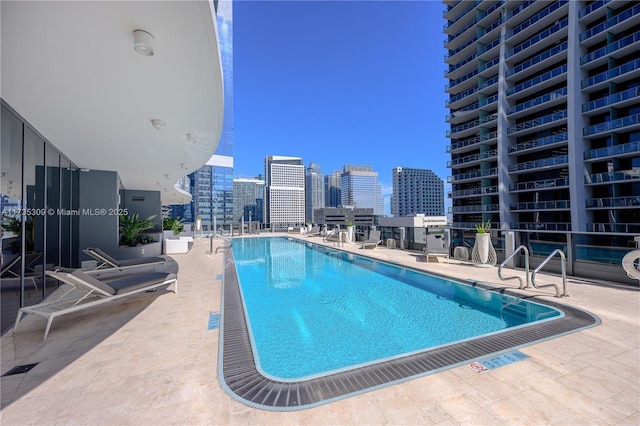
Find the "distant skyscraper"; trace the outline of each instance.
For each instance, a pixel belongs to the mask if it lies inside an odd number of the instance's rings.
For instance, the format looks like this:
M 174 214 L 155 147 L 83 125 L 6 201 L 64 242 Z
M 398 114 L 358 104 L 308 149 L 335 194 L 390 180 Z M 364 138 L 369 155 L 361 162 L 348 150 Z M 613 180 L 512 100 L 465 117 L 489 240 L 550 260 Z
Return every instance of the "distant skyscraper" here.
M 300 157 L 268 156 L 265 159 L 266 194 L 265 213 L 265 224 L 269 225 L 272 230 L 286 230 L 288 226 L 301 225 L 305 223 L 305 168 Z
M 393 195 L 391 207 L 391 214 L 394 216 L 409 216 L 417 214 L 424 214 L 428 216 L 444 216 L 444 181 L 437 176 L 433 171 L 426 169 L 419 169 L 411 168 L 397 167 L 392 170 L 392 175 Z
M 341 200 L 342 206 L 353 206 L 359 208 L 373 208 L 375 215 L 384 215 L 384 204 L 380 186 L 378 182 L 378 173 L 372 171 L 372 166 L 352 165 L 345 165 L 341 177 Z
M 325 207 L 337 207 L 341 205 L 341 178 L 342 172 L 339 170 L 335 170 L 332 175 L 325 175 Z
M 640 192 L 640 18 L 638 1 L 469 1 L 445 0 L 445 48 L 449 50 L 445 58 L 449 115 L 447 116 L 451 174 L 453 227 L 471 229 L 480 222 L 489 220 L 499 228 L 539 231 L 617 232 L 640 233 L 640 211 L 635 200 Z M 549 234 L 544 236 L 555 243 L 557 235 Z
M 306 211 L 305 215 L 306 221 L 315 223 L 314 213 L 315 209 L 325 208 L 325 202 L 324 185 L 322 173 L 320 166 L 314 163 L 310 163 L 306 171 L 305 192 L 306 190 L 305 199 L 306 197 L 305 203 Z
M 232 0 L 218 0 L 217 5 L 217 21 L 219 44 L 222 65 L 224 86 L 224 112 L 223 125 L 219 144 L 214 154 L 206 165 L 189 175 L 192 201 L 189 205 L 181 206 L 172 206 L 171 210 L 174 215 L 183 217 L 187 222 L 195 222 L 197 216 L 201 216 L 203 230 L 209 230 L 213 225 L 215 215 L 218 227 L 231 224 L 234 216 L 233 191 L 233 27 Z
M 262 222 L 264 217 L 264 203 L 265 181 L 260 179 L 253 179 L 239 178 L 233 180 L 234 206 L 234 214 L 233 218 L 234 222 L 238 223 L 243 220 L 246 221 Z

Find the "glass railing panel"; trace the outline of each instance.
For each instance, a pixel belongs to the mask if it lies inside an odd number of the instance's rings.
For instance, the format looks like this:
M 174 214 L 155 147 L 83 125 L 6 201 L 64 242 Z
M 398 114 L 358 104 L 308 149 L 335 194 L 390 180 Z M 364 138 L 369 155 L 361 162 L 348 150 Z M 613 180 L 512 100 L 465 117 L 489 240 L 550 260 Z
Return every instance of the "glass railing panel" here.
M 472 78 L 478 74 L 478 70 L 477 69 L 457 79 L 450 82 L 450 83 L 445 86 L 446 89 L 449 89 L 468 80 Z
M 460 190 L 452 191 L 451 194 L 454 198 L 455 197 L 474 195 L 483 195 L 494 194 L 498 193 L 498 186 L 488 186 L 490 187 L 474 188 L 464 190 Z
M 581 88 L 584 89 L 588 87 L 624 74 L 640 69 L 640 59 L 636 59 L 620 66 L 607 71 L 596 75 L 589 78 L 581 82 Z
M 609 183 L 614 182 L 621 181 L 636 180 L 640 180 L 640 168 L 635 170 L 630 170 L 592 174 L 585 176 L 585 184 Z
M 568 139 L 568 133 L 562 133 L 545 137 L 530 141 L 528 141 L 509 147 L 508 152 L 511 153 L 518 152 L 539 147 L 567 141 Z
M 640 223 L 586 223 L 587 231 L 592 232 L 610 232 L 615 233 L 636 234 L 640 234 Z
M 469 2 L 471 5 L 458 15 L 451 20 L 446 24 L 445 23 L 444 29 L 446 29 L 457 22 L 457 21 L 468 13 L 472 10 L 483 1 L 481 0 L 474 0 L 473 2 Z
M 567 50 L 568 46 L 568 42 L 565 42 L 560 45 L 556 46 L 551 49 L 544 52 L 518 65 L 512 69 L 506 72 L 506 76 L 508 77 L 528 68 L 534 65 L 563 51 Z
M 586 7 L 579 11 L 579 18 L 583 18 L 583 17 L 605 5 L 611 1 L 612 0 L 597 0 Z
M 583 136 L 587 136 L 620 128 L 632 125 L 638 124 L 640 121 L 640 114 L 634 114 L 636 115 L 629 116 L 603 123 L 600 123 L 583 129 Z
M 561 0 L 555 2 L 546 8 L 542 10 L 532 17 L 513 28 L 509 34 L 507 34 L 507 39 L 515 35 L 533 24 L 561 7 L 563 5 L 569 1 L 567 0 Z
M 518 14 L 528 7 L 536 2 L 536 0 L 528 0 L 521 4 L 510 12 L 508 15 L 508 19 L 510 19 Z
M 518 229 L 534 231 L 571 231 L 571 223 L 559 223 L 537 222 L 511 222 L 510 225 L 511 229 Z
M 457 213 L 462 213 L 485 212 L 491 212 L 499 210 L 499 204 L 486 204 L 484 205 L 460 206 L 455 206 L 450 209 L 450 212 Z
M 490 150 L 492 151 L 484 152 L 451 160 L 449 160 L 447 166 L 449 167 L 453 165 L 468 163 L 494 157 L 498 156 L 497 155 L 497 150 Z
M 471 179 L 492 176 L 497 174 L 499 169 L 495 168 L 481 170 L 473 172 L 469 172 L 461 174 L 452 175 L 448 177 L 448 181 L 452 182 L 454 181 Z
M 478 68 L 478 72 L 481 72 L 486 70 L 497 64 L 499 64 L 500 59 L 499 56 L 498 56 L 484 64 L 479 66 Z
M 608 96 L 592 101 L 582 106 L 582 111 L 586 112 L 609 105 L 622 101 L 635 98 L 640 96 L 640 87 L 635 87 L 630 89 Z
M 568 19 L 566 18 L 560 22 L 545 30 L 528 39 L 524 42 L 516 46 L 509 52 L 507 52 L 507 58 L 512 56 L 540 41 L 559 31 L 568 25 Z
M 492 85 L 498 82 L 499 80 L 499 76 L 496 76 L 492 78 L 480 84 L 479 84 L 478 88 L 481 89 L 483 89 Z
M 507 134 L 511 134 L 519 131 L 524 130 L 546 124 L 567 118 L 567 110 L 563 110 L 552 114 L 541 117 L 525 122 L 519 124 L 515 126 L 509 127 L 507 130 Z
M 583 65 L 594 60 L 605 56 L 625 47 L 640 41 L 640 31 L 630 35 L 599 49 L 596 50 L 582 57 L 580 60 L 581 65 Z
M 512 95 L 526 89 L 534 86 L 550 79 L 566 73 L 568 68 L 566 64 L 544 73 L 532 79 L 528 80 L 513 87 L 507 90 L 507 95 Z
M 563 200 L 559 201 L 536 202 L 522 203 L 510 203 L 510 210 L 516 211 L 517 210 L 549 210 L 570 209 L 570 200 Z
M 500 44 L 501 40 L 500 36 L 498 38 L 488 44 L 479 47 L 478 50 L 478 54 L 480 55 L 490 50 L 494 47 Z
M 497 93 L 496 95 L 486 98 L 480 101 L 479 104 L 480 106 L 484 106 L 492 103 L 497 101 L 499 99 L 499 95 Z
M 445 76 L 473 60 L 477 57 L 477 54 L 474 53 L 474 54 L 468 57 L 462 61 L 454 65 L 452 65 L 446 70 L 445 71 Z
M 494 29 L 500 26 L 503 22 L 504 21 L 500 18 L 491 24 L 483 30 L 478 32 L 480 33 L 477 35 L 480 37 L 482 37 L 490 32 Z
M 454 127 L 446 132 L 448 137 L 452 134 L 475 127 L 482 124 L 492 121 L 497 119 L 497 112 L 486 117 L 458 126 Z
M 455 55 L 470 45 L 475 43 L 477 40 L 477 36 L 474 36 L 473 38 L 468 41 L 468 42 L 445 55 L 445 60 L 446 60 Z
M 589 199 L 585 200 L 585 204 L 587 208 L 600 208 L 633 207 L 640 207 L 640 196 L 630 196 L 626 197 L 600 198 Z
M 635 16 L 640 14 L 640 4 L 638 4 L 609 19 L 580 34 L 579 38 L 581 42 L 614 26 L 622 22 Z
M 478 91 L 478 87 L 474 87 L 464 92 L 462 92 L 449 98 L 445 103 L 447 107 L 450 103 L 451 103 L 455 102 L 464 98 Z
M 528 109 L 533 107 L 550 101 L 567 95 L 567 88 L 565 87 L 539 97 L 520 104 L 515 105 L 507 110 L 507 114 L 510 114 Z
M 550 166 L 559 165 L 563 165 L 568 163 L 568 158 L 567 154 L 562 156 L 552 157 L 550 158 L 528 162 L 515 164 L 509 166 L 509 172 L 535 169 Z
M 552 188 L 565 187 L 569 186 L 569 178 L 559 178 L 557 179 L 551 179 L 536 181 L 519 183 L 515 184 L 509 184 L 509 191 L 535 190 L 547 189 Z
M 640 151 L 640 142 L 630 142 L 630 143 L 601 148 L 592 150 L 584 153 L 584 160 L 602 158 L 626 154 L 632 153 L 636 153 Z

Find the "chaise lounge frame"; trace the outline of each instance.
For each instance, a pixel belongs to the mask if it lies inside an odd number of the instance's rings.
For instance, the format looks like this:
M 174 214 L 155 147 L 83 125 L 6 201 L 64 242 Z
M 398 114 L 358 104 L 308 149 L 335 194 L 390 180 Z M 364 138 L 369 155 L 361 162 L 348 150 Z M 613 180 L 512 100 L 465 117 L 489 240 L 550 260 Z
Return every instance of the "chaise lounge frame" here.
M 46 274 L 68 285 L 61 295 L 49 301 L 34 305 L 21 308 L 18 312 L 14 328 L 14 334 L 23 314 L 33 314 L 47 319 L 43 340 L 47 338 L 53 320 L 57 317 L 93 307 L 141 292 L 153 291 L 162 286 L 174 284 L 173 291 L 177 295 L 177 274 L 161 272 L 144 272 L 124 275 L 109 282 L 104 282 L 80 270 L 75 270 L 72 272 L 64 271 L 46 271 Z
M 83 252 L 98 261 L 98 266 L 94 269 L 99 270 L 114 268 L 120 269 L 119 270 L 147 265 L 161 264 L 166 268 L 166 259 L 161 257 L 154 257 L 138 258 L 117 260 L 99 248 L 94 248 L 90 247 L 83 250 Z

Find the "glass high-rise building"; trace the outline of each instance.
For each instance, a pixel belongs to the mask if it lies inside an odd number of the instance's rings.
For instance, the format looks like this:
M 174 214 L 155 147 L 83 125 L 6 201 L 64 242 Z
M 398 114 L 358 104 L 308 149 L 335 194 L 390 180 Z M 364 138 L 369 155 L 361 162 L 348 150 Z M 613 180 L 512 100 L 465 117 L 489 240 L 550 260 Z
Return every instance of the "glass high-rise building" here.
M 327 175 L 325 177 L 325 207 L 337 207 L 341 205 L 341 179 L 342 171 L 338 170 L 334 170 L 333 174 Z
M 196 218 L 200 215 L 203 231 L 211 230 L 215 221 L 217 227 L 231 224 L 234 220 L 233 171 L 233 13 L 232 0 L 221 0 L 216 3 L 219 47 L 223 72 L 224 92 L 224 114 L 222 131 L 219 144 L 214 154 L 206 165 L 189 175 L 190 184 L 189 191 L 193 198 L 189 205 L 171 207 L 172 215 L 183 217 L 186 222 L 195 222 Z
M 444 181 L 437 176 L 432 170 L 400 167 L 397 167 L 392 170 L 392 176 L 393 194 L 391 206 L 391 214 L 394 216 L 410 216 L 418 214 L 424 214 L 428 216 L 444 216 Z
M 234 214 L 233 218 L 234 222 L 239 223 L 244 219 L 245 222 L 251 221 L 262 223 L 264 215 L 264 203 L 265 181 L 260 179 L 236 178 L 233 182 L 234 204 Z
M 265 183 L 266 187 L 265 200 L 265 223 L 274 231 L 286 230 L 291 226 L 297 226 L 305 224 L 305 168 L 300 157 L 275 156 L 266 156 L 265 161 Z
M 381 187 L 378 182 L 378 173 L 373 171 L 371 166 L 355 165 L 344 165 L 341 177 L 341 200 L 342 206 L 351 206 L 359 208 L 370 208 L 374 209 L 374 215 L 384 215 L 384 201 L 381 192 Z
M 318 164 L 310 163 L 306 171 L 305 190 L 305 211 L 306 209 L 305 217 L 307 222 L 317 223 L 314 214 L 315 209 L 320 209 L 325 207 L 325 202 L 324 185 L 321 167 Z
M 640 81 L 640 4 L 635 1 L 469 1 L 445 0 L 446 69 L 449 116 L 447 116 L 451 175 L 453 228 L 473 228 L 475 224 L 488 220 L 503 229 L 546 231 L 611 232 L 640 233 Z

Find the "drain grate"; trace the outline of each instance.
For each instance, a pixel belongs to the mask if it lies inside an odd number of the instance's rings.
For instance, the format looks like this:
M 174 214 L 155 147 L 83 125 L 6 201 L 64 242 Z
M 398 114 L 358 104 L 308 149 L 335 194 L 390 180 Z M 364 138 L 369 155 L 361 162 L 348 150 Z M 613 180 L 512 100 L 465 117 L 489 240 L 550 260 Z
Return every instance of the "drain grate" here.
M 26 373 L 35 367 L 39 363 L 35 363 L 33 364 L 29 364 L 25 365 L 17 366 L 13 368 L 4 374 L 3 373 L 2 377 L 7 376 Z

